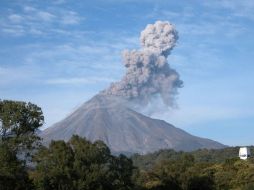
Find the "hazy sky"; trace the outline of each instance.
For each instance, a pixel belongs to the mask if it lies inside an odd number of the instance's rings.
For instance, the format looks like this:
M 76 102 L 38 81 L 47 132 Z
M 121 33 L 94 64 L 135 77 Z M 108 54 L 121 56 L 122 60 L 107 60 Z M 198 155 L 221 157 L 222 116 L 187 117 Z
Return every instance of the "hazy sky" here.
M 140 33 L 148 23 L 153 23 L 157 20 L 168 21 L 174 24 L 179 33 L 178 43 L 168 58 L 169 64 L 178 71 L 184 83 L 184 87 L 180 89 L 177 101 L 179 107 L 169 112 L 161 112 L 154 116 L 166 120 L 172 124 L 195 135 L 210 138 L 229 145 L 243 145 L 254 144 L 254 35 L 254 0 L 180 0 L 176 1 L 166 0 L 97 0 L 89 1 L 46 0 L 42 1 L 30 0 L 0 0 L 0 99 L 7 99 L 29 101 L 42 107 L 45 117 L 45 127 L 49 126 L 63 118 L 91 97 L 108 86 L 113 81 L 119 80 L 124 73 L 124 68 L 121 62 L 121 52 L 125 49 L 136 49 L 140 48 L 139 37 Z

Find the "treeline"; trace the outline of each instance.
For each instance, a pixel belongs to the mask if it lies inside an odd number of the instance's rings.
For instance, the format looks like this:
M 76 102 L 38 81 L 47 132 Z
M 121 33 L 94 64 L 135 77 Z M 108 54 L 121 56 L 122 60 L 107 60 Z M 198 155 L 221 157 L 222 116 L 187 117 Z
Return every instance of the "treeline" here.
M 222 163 L 226 160 L 235 158 L 238 156 L 240 147 L 226 147 L 228 148 L 220 149 L 201 149 L 194 151 L 191 152 L 175 151 L 171 149 L 165 150 L 160 150 L 153 153 L 151 153 L 144 155 L 135 154 L 131 156 L 132 159 L 134 163 L 134 165 L 143 170 L 147 170 L 152 168 L 155 165 L 162 161 L 167 160 L 177 160 L 181 158 L 185 155 L 189 155 L 193 156 L 194 160 L 197 162 L 221 163 Z M 254 148 L 253 146 L 249 146 L 251 152 L 254 152 Z
M 243 161 L 237 158 L 238 152 L 238 147 L 219 150 L 200 150 L 188 153 L 169 150 L 163 150 L 153 153 L 145 155 L 134 155 L 130 158 L 123 155 L 112 155 L 108 147 L 101 141 L 97 141 L 92 143 L 85 139 L 78 136 L 73 136 L 68 142 L 60 141 L 52 141 L 47 148 L 41 145 L 41 140 L 37 135 L 38 128 L 42 126 L 44 122 L 42 111 L 38 106 L 30 103 L 0 100 L 0 190 L 172 190 L 219 190 L 224 189 L 247 190 L 254 189 L 254 161 L 252 158 L 247 161 Z
M 201 150 L 191 153 L 175 152 L 171 150 L 164 150 L 153 154 L 141 156 L 135 155 L 132 158 L 134 163 L 139 169 L 139 174 L 136 183 L 144 189 L 161 190 L 171 189 L 182 190 L 254 190 L 254 159 L 250 158 L 248 161 L 244 161 L 237 158 L 237 154 L 232 158 L 219 161 L 216 159 L 201 161 L 195 157 L 199 158 L 199 152 L 210 152 L 207 150 Z M 232 149 L 224 149 L 227 151 Z

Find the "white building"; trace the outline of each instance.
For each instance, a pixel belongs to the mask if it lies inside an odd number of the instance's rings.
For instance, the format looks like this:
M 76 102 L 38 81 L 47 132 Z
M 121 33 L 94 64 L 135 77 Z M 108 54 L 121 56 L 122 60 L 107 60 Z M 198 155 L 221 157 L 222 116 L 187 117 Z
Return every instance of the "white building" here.
M 241 147 L 239 151 L 239 155 L 240 159 L 241 159 L 245 160 L 249 158 L 251 154 L 250 153 L 250 148 L 246 147 Z

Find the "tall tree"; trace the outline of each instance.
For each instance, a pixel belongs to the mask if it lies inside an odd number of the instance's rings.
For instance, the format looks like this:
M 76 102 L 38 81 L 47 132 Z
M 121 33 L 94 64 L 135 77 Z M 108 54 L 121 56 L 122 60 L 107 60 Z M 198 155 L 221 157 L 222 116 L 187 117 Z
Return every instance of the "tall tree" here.
M 0 100 L 0 189 L 9 190 L 19 190 L 32 189 L 32 184 L 28 177 L 28 175 L 25 164 L 29 154 L 38 143 L 39 138 L 36 134 L 36 130 L 42 125 L 44 120 L 41 108 L 31 103 L 20 102 L 18 101 Z
M 39 138 L 36 133 L 39 127 L 44 123 L 44 119 L 43 114 L 41 108 L 34 104 L 30 103 L 22 102 L 20 101 L 0 100 L 0 143 L 8 143 L 9 146 L 14 152 L 19 153 L 31 150 L 35 148 L 38 144 Z

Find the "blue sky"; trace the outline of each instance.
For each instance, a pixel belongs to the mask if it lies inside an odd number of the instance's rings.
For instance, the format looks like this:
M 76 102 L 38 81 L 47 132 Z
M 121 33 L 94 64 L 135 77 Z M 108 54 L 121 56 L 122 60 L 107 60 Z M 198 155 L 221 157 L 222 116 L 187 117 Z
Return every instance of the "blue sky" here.
M 169 64 L 178 71 L 185 86 L 180 90 L 177 100 L 178 108 L 153 116 L 165 120 L 195 135 L 213 139 L 228 145 L 245 145 L 254 144 L 254 67 L 253 59 L 254 51 L 254 1 L 250 0 L 185 0 L 174 1 L 166 0 L 139 0 L 99 0 L 87 1 L 47 0 L 43 1 L 29 0 L 20 1 L 16 0 L 0 0 L 0 98 L 17 100 L 30 101 L 42 107 L 45 117 L 45 128 L 62 119 L 80 105 L 112 82 L 120 79 L 125 72 L 121 62 L 121 52 L 125 49 L 139 49 L 139 34 L 147 24 L 160 20 L 167 20 L 174 24 L 179 33 L 179 39 L 177 45 L 168 58 Z

